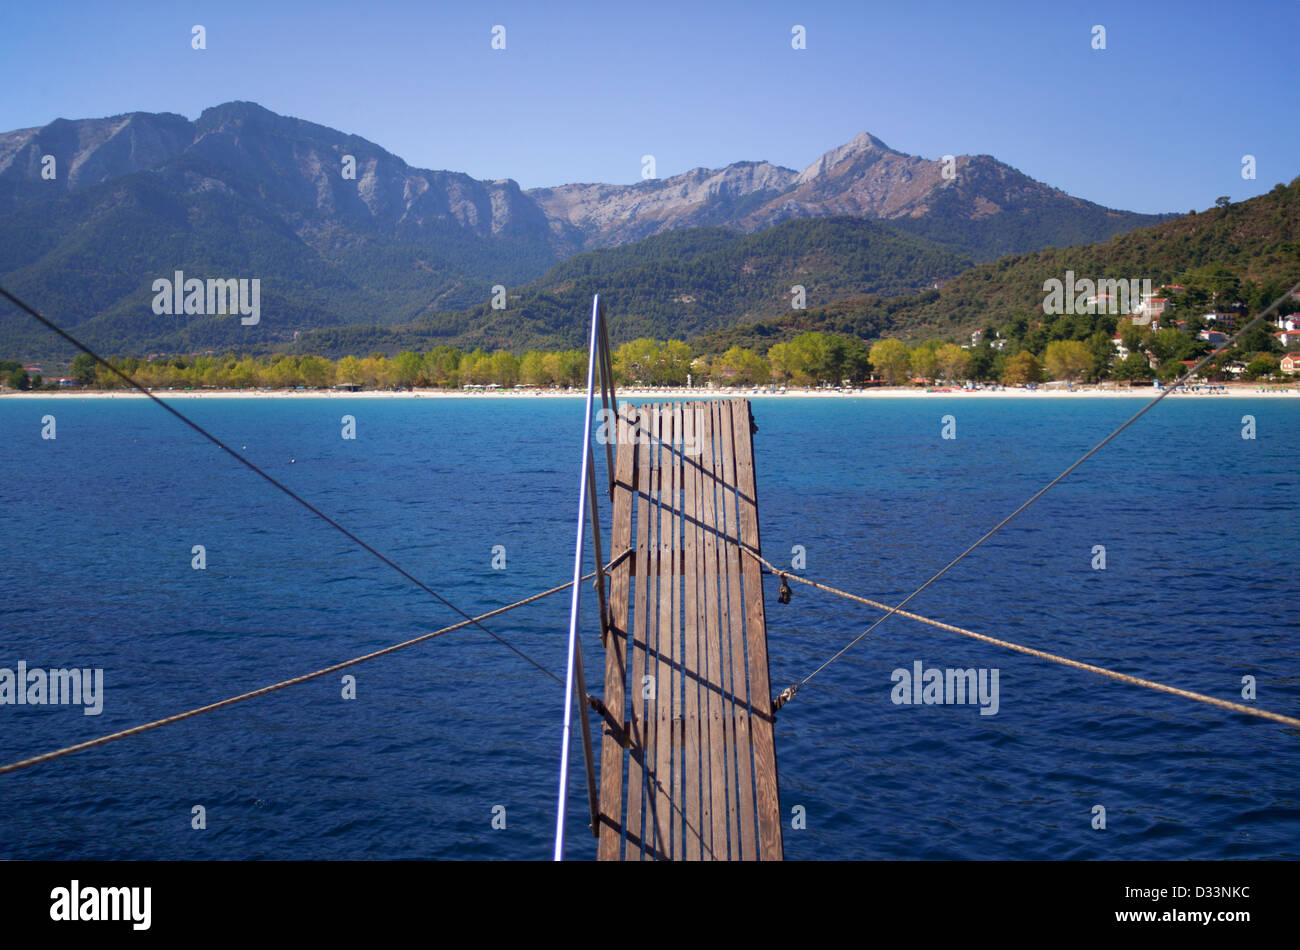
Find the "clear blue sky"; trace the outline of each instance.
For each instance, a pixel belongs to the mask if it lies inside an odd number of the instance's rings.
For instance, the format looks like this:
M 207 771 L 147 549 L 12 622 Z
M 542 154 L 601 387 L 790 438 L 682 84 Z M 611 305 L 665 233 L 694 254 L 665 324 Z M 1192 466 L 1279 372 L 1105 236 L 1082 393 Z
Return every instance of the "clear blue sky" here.
M 1300 29 L 1300 0 L 1224 2 L 980 2 L 936 0 L 734 4 L 664 0 L 583 3 L 291 2 L 6 2 L 0 10 L 0 130 L 134 111 L 170 111 L 194 118 L 206 107 L 239 98 L 368 138 L 419 167 L 459 170 L 484 179 L 512 177 L 526 188 L 577 181 L 639 181 L 642 154 L 655 154 L 660 178 L 695 167 L 759 158 L 798 169 L 862 130 L 897 149 L 934 159 L 946 153 L 989 153 L 1042 181 L 1101 204 L 1140 211 L 1180 211 L 1208 207 L 1219 194 L 1240 200 L 1300 175 L 1300 77 L 1293 46 Z M 207 27 L 207 50 L 189 47 L 193 24 Z M 506 51 L 490 49 L 491 27 L 506 26 Z M 807 50 L 791 49 L 791 27 L 806 26 Z M 1244 154 L 1257 157 L 1257 180 L 1240 177 Z M 1093 25 L 1106 27 L 1107 50 L 1091 49 Z

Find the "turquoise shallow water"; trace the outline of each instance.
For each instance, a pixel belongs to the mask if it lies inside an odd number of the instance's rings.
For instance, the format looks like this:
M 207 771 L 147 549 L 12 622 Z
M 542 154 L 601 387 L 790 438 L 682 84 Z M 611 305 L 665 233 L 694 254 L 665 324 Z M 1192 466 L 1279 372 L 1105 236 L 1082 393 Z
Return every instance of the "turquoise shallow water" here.
M 0 667 L 103 667 L 105 708 L 96 718 L 70 707 L 0 706 L 0 760 L 7 762 L 267 684 L 454 622 L 453 615 L 155 406 L 138 400 L 0 400 Z M 803 805 L 808 827 L 784 833 L 789 858 L 1067 858 L 1296 857 L 1300 852 L 1300 732 L 1115 683 L 894 618 L 812 682 L 780 715 L 776 734 L 784 815 Z M 357 668 L 357 699 L 342 701 L 337 675 L 0 779 L 0 858 L 543 858 L 550 855 L 562 690 L 481 632 L 468 629 Z M 1300 401 L 1176 397 L 1164 402 L 913 603 L 916 611 L 1021 643 L 1228 699 L 1239 699 L 1243 675 L 1256 677 L 1259 705 L 1294 715 L 1300 708 L 1297 476 Z M 581 420 L 578 400 L 357 400 L 185 400 L 177 406 L 464 609 L 476 614 L 569 578 Z M 1139 407 L 1135 400 L 1005 400 L 938 395 L 919 400 L 756 400 L 756 445 L 764 552 L 776 562 L 805 546 L 808 576 L 882 600 L 901 598 Z M 774 691 L 807 673 L 875 619 L 868 609 L 796 586 L 790 606 L 767 596 Z M 987 717 L 972 705 L 895 705 L 891 671 L 923 666 L 999 669 L 999 712 Z M 562 675 L 568 599 L 562 595 L 497 619 L 490 627 Z M 593 857 L 581 780 L 570 797 L 569 855 Z M 344 413 L 357 417 L 357 440 L 339 438 Z M 39 438 L 44 414 L 56 415 L 57 440 Z M 192 545 L 206 546 L 207 570 L 191 570 Z M 957 439 L 940 439 L 942 415 L 956 416 Z M 491 569 L 493 546 L 506 546 L 507 570 Z M 1258 438 L 1240 438 L 1244 414 L 1255 416 Z M 191 829 L 192 806 L 206 808 L 207 829 Z M 1092 569 L 1094 545 L 1106 546 L 1106 570 Z M 1091 827 L 1096 804 L 1106 807 L 1106 830 Z M 505 806 L 506 828 L 491 827 L 496 805 Z

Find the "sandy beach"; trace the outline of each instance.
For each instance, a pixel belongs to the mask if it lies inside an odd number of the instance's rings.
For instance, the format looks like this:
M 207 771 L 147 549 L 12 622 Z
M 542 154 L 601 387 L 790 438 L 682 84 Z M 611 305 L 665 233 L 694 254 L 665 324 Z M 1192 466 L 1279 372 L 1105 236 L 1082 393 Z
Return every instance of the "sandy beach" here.
M 741 397 L 756 399 L 918 399 L 950 397 L 969 399 L 1085 399 L 1152 399 L 1161 392 L 1153 387 L 1108 387 L 1086 386 L 1072 388 L 993 388 L 966 390 L 957 388 L 881 387 L 866 389 L 788 389 L 784 392 L 734 388 L 623 388 L 618 391 L 619 398 L 651 398 L 690 399 Z M 333 399 L 337 400 L 384 399 L 524 399 L 545 398 L 580 399 L 586 394 L 579 390 L 531 389 L 480 391 L 425 389 L 397 391 L 375 390 L 352 392 L 329 390 L 233 390 L 213 389 L 191 390 L 159 389 L 151 392 L 160 399 Z M 1300 386 L 1261 386 L 1257 384 L 1225 384 L 1223 388 L 1191 387 L 1174 392 L 1170 398 L 1300 398 Z M 0 399 L 144 399 L 143 393 L 127 390 L 87 390 L 70 389 L 33 392 L 0 391 Z

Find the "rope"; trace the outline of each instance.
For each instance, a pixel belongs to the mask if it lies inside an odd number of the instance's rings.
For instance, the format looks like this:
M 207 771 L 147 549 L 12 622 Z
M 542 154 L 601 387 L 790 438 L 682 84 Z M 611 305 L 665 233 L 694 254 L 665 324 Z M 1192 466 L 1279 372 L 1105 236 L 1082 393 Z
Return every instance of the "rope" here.
M 553 675 L 537 662 L 477 621 L 445 598 L 276 479 L 165 401 L 160 399 L 134 379 L 119 369 L 1 286 L 0 295 L 33 317 L 50 330 L 91 357 L 129 385 L 143 394 L 238 461 L 389 567 L 462 617 L 471 622 L 526 661 L 548 675 Z
M 1300 719 L 1148 680 L 985 635 L 957 626 L 936 620 L 854 594 L 796 575 L 777 570 L 772 564 L 751 550 L 741 547 L 745 552 L 765 566 L 769 572 L 860 603 L 888 612 L 885 617 L 895 614 L 941 629 L 1031 656 L 1089 672 L 1118 681 L 1167 693 L 1228 710 L 1300 728 Z M 844 653 L 849 647 L 845 647 L 801 681 L 783 690 L 774 703 L 774 713 L 790 700 L 809 679 Z M 879 619 L 871 629 L 879 624 Z
M 1203 366 L 1229 348 L 1258 322 L 1264 319 L 1292 296 L 1300 292 L 1299 282 L 1223 343 L 1219 348 L 1204 356 L 1172 384 L 1022 504 L 994 526 L 894 607 L 886 608 L 888 612 L 870 627 L 792 689 L 795 691 L 824 668 L 873 631 L 883 622 L 910 602 L 1061 481 L 1161 401 L 1180 387 Z M 792 691 L 782 704 L 794 695 Z
M 0 767 L 0 774 L 13 772 L 174 723 L 311 680 L 420 643 L 525 605 L 571 587 L 574 582 L 570 581 L 516 602 L 455 624 L 376 651 L 265 687 L 180 713 Z M 547 675 L 563 686 L 563 681 L 556 675 L 542 668 Z M 583 581 L 596 577 L 595 571 L 579 579 Z

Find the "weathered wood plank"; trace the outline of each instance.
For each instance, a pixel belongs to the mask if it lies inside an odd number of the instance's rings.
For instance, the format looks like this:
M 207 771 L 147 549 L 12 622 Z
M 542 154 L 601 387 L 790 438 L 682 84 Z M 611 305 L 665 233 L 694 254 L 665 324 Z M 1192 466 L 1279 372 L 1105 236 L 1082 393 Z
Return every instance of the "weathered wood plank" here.
M 727 748 L 724 740 L 721 668 L 719 581 L 716 516 L 716 495 L 717 485 L 714 470 L 715 403 L 700 403 L 703 438 L 701 442 L 700 466 L 701 472 L 701 519 L 704 537 L 704 566 L 702 575 L 705 591 L 706 623 L 704 639 L 703 674 L 707 699 L 707 726 L 709 742 L 710 810 L 712 833 L 713 860 L 725 860 L 728 856 Z
M 610 579 L 611 591 L 609 603 L 609 637 L 606 652 L 604 704 L 617 723 L 623 723 L 626 706 L 626 662 L 630 569 L 629 558 L 613 569 Z M 623 795 L 624 751 L 621 735 L 607 722 L 603 731 L 601 754 L 600 828 L 598 842 L 598 860 L 617 860 L 621 849 L 623 826 Z M 629 546 L 635 485 L 637 444 L 631 437 L 627 415 L 628 406 L 623 406 L 617 424 L 617 432 L 614 494 L 612 505 L 611 554 L 615 557 Z
M 656 641 L 657 664 L 653 684 L 657 720 L 655 736 L 656 848 L 660 857 L 671 860 L 673 856 L 671 828 L 673 809 L 671 794 L 672 721 L 671 712 L 671 673 L 670 658 L 673 652 L 672 593 L 675 544 L 672 513 L 674 472 L 678 467 L 673 446 L 673 426 L 672 405 L 666 404 L 659 409 L 658 432 L 660 442 L 658 550 L 659 554 L 658 601 L 659 610 Z
M 684 552 L 679 547 L 674 553 L 677 570 L 675 571 L 679 575 L 685 574 L 684 558 Z M 635 552 L 634 552 L 626 559 L 630 566 L 631 576 L 636 577 L 640 573 L 637 566 Z M 671 565 L 662 563 L 661 561 L 660 571 L 655 572 L 655 576 L 660 576 L 663 572 L 663 568 L 668 567 L 671 571 Z
M 630 859 L 779 859 L 783 855 L 761 571 L 744 550 L 760 551 L 750 403 L 737 401 L 621 407 L 616 465 L 611 557 L 633 547 L 635 552 L 611 571 L 605 696 L 611 719 L 628 724 L 621 730 L 606 724 L 602 753 L 599 857 Z
M 657 838 L 658 806 L 658 776 L 656 770 L 658 738 L 658 718 L 654 678 L 657 674 L 657 663 L 659 608 L 658 602 L 659 584 L 659 541 L 658 536 L 661 475 L 660 461 L 661 453 L 660 433 L 661 405 L 654 404 L 649 421 L 651 485 L 648 540 L 649 562 L 645 583 L 647 587 L 647 650 L 645 671 L 636 687 L 645 706 L 644 730 L 646 735 L 643 769 L 645 784 L 645 857 L 652 860 L 660 857 Z
M 765 618 L 760 566 L 752 557 L 742 556 L 749 667 L 749 692 L 751 707 L 751 730 L 754 758 L 756 804 L 760 858 L 764 860 L 782 860 L 783 848 L 776 761 L 767 652 Z M 757 553 L 761 553 L 750 410 L 748 402 L 737 398 L 732 403 L 736 456 L 739 526 L 742 545 Z
M 643 858 L 653 860 L 657 857 L 656 828 L 657 797 L 655 768 L 656 762 L 657 716 L 653 694 L 647 688 L 656 673 L 656 662 L 658 614 L 658 499 L 660 475 L 659 462 L 659 427 L 660 405 L 647 406 L 648 418 L 645 424 L 649 434 L 650 478 L 649 487 L 648 564 L 647 578 L 637 580 L 647 587 L 646 636 L 646 657 L 644 674 L 632 685 L 644 710 L 642 725 L 644 740 L 641 766 L 645 786 L 644 815 Z
M 678 566 L 673 571 L 671 582 L 671 598 L 670 709 L 672 737 L 672 798 L 674 805 L 671 816 L 671 854 L 676 860 L 683 856 L 682 820 L 683 816 L 682 779 L 684 753 L 682 743 L 683 734 L 682 679 L 680 669 L 682 657 L 682 578 L 684 567 L 681 533 L 682 524 L 681 505 L 683 474 L 681 447 L 684 443 L 682 405 L 676 402 L 673 406 L 673 430 L 676 441 L 674 446 L 676 462 L 672 468 L 671 495 L 671 534 L 675 551 L 672 564 Z
M 723 745 L 726 752 L 723 783 L 726 796 L 728 859 L 739 859 L 737 760 L 742 753 L 749 755 L 749 748 L 742 750 L 736 745 L 734 704 L 733 699 L 731 641 L 730 635 L 731 619 L 725 532 L 726 528 L 725 508 L 727 496 L 731 494 L 731 485 L 724 477 L 722 416 L 730 416 L 730 407 L 712 401 L 709 407 L 714 435 L 711 469 L 717 492 L 713 521 L 715 528 L 715 572 L 717 579 L 718 617 L 717 644 L 718 666 L 710 669 L 710 678 L 717 686 Z
M 748 701 L 745 635 L 744 626 L 745 620 L 737 518 L 735 443 L 733 412 L 729 406 L 724 406 L 720 414 L 721 480 L 726 487 L 723 492 L 724 553 L 727 590 L 729 628 L 728 632 L 731 658 L 731 712 L 735 732 L 738 839 L 739 850 L 733 848 L 732 857 L 747 860 L 756 860 L 756 827 Z
M 649 592 L 651 585 L 648 577 L 637 577 L 634 601 L 632 659 L 632 678 L 630 686 L 631 709 L 629 727 L 628 793 L 625 859 L 631 861 L 641 860 L 644 840 L 643 813 L 644 777 L 643 773 L 646 745 L 645 722 L 645 702 L 642 696 L 642 684 L 646 668 L 647 626 L 649 615 Z M 652 483 L 651 444 L 640 444 L 638 452 L 636 550 L 639 563 L 649 565 Z M 639 411 L 640 426 L 646 426 L 652 418 L 652 407 L 640 406 Z
M 708 486 L 700 461 L 703 449 L 706 408 L 703 402 L 695 402 L 692 407 L 695 414 L 697 439 L 701 454 L 693 460 L 697 478 L 695 506 L 697 594 L 696 607 L 697 637 L 697 655 L 692 671 L 698 694 L 699 743 L 700 753 L 700 832 L 703 860 L 714 860 L 712 776 L 712 752 L 710 724 L 710 704 L 711 696 L 707 680 L 709 628 L 708 624 L 707 563 L 705 556 L 706 529 L 703 518 L 704 499 Z
M 683 744 L 685 803 L 684 855 L 689 860 L 700 860 L 704 844 L 703 828 L 701 824 L 700 699 L 698 683 L 700 620 L 698 539 L 699 533 L 697 519 L 700 478 L 695 458 L 688 458 L 684 467 L 683 514 L 685 562 L 686 572 L 683 584 L 684 616 L 683 686 L 684 702 Z M 683 406 L 683 429 L 686 442 L 693 445 L 698 438 L 698 418 L 694 403 Z

